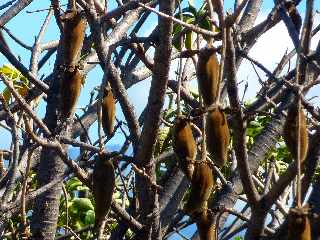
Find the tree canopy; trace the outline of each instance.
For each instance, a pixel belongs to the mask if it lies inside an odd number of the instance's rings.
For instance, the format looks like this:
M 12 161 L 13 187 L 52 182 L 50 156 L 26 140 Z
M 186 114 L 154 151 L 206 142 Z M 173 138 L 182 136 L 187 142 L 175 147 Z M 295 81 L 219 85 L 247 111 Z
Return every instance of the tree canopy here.
M 194 239 L 207 240 L 226 239 L 318 239 L 320 218 L 320 182 L 318 165 L 320 156 L 319 98 L 320 51 L 318 2 L 313 0 L 236 0 L 232 1 L 214 0 L 193 1 L 181 0 L 131 0 L 6 0 L 0 7 L 0 239 Z M 274 51 L 284 38 L 288 39 L 282 53 Z M 268 56 L 253 54 L 258 44 Z M 261 46 L 262 40 L 267 35 L 268 46 Z M 273 31 L 280 26 L 281 31 Z

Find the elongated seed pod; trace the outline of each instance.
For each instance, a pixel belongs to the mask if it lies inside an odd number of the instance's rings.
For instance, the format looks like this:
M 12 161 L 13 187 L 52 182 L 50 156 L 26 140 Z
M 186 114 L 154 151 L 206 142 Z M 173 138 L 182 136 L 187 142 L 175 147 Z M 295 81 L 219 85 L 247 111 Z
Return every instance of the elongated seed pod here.
M 98 158 L 95 164 L 94 169 L 92 174 L 93 188 L 93 194 L 95 201 L 95 227 L 99 228 L 106 217 L 110 209 L 111 205 L 113 192 L 115 187 L 115 177 L 114 168 L 110 159 L 109 161 L 104 153 L 100 153 Z
M 196 222 L 200 238 L 200 240 L 216 240 L 215 229 L 215 225 L 213 220 L 214 220 L 210 215 L 207 209 L 206 209 L 197 217 Z
M 192 132 L 191 125 L 189 121 L 186 117 L 180 117 L 180 116 L 176 118 L 176 120 L 173 132 L 173 148 L 176 155 L 178 159 L 180 167 L 190 181 L 192 177 L 194 169 L 194 165 L 191 161 L 195 159 L 197 151 L 196 143 Z
M 311 240 L 311 234 L 310 221 L 308 215 L 308 208 L 291 208 L 289 212 L 288 221 L 288 235 L 287 239 L 290 240 Z
M 296 106 L 292 106 L 288 111 L 287 116 L 284 127 L 283 134 L 284 139 L 287 147 L 294 159 L 298 158 L 297 157 L 297 135 L 298 131 L 297 127 L 298 119 L 298 110 Z M 300 134 L 300 158 L 301 164 L 303 163 L 307 155 L 308 150 L 309 140 L 307 126 L 306 117 L 304 113 L 303 109 L 300 109 L 300 124 L 299 128 Z
M 200 94 L 201 94 L 204 104 L 207 106 L 211 105 L 216 99 L 219 89 L 219 63 L 216 55 L 215 52 L 208 49 L 200 51 L 199 57 L 197 65 L 197 76 Z
M 75 10 L 71 10 L 62 18 L 64 22 L 63 36 L 64 56 L 64 62 L 65 66 L 73 66 L 77 65 L 77 61 L 80 54 L 85 34 L 86 25 L 86 21 L 83 13 L 78 11 L 74 9 Z
M 201 164 L 195 164 L 194 169 L 194 171 L 191 182 L 191 190 L 189 198 L 187 202 L 184 207 L 184 211 L 189 215 L 191 216 L 195 214 L 197 214 L 207 209 L 207 203 L 210 197 L 213 188 L 215 183 L 212 170 L 208 165 L 204 163 L 199 163 Z
M 80 94 L 83 77 L 77 68 L 73 68 L 75 69 L 66 69 L 63 74 L 63 78 L 61 82 L 61 113 L 63 118 L 67 118 L 71 116 L 72 115 L 78 98 Z
M 113 132 L 114 129 L 115 115 L 116 110 L 115 99 L 114 99 L 112 91 L 110 87 L 105 87 L 104 90 L 102 102 L 102 124 L 104 131 L 107 136 L 110 136 Z
M 206 138 L 207 148 L 211 156 L 214 163 L 220 167 L 221 167 L 226 163 L 228 155 L 228 148 L 230 140 L 230 134 L 228 125 L 226 117 L 224 113 L 221 109 L 216 109 L 207 113 L 206 120 Z

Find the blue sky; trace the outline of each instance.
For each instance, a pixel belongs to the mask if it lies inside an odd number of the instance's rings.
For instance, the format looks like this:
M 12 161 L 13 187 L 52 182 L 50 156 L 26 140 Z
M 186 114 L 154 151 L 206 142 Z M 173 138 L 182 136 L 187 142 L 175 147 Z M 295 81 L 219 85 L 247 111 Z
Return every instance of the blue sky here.
M 260 39 L 252 50 L 249 55 L 254 58 L 263 63 L 268 69 L 272 70 L 280 60 L 286 49 L 292 50 L 293 46 L 285 28 L 283 24 L 279 24 Z M 47 11 L 29 14 L 25 10 L 6 25 L 14 35 L 23 40 L 27 45 L 32 45 L 35 37 L 39 31 L 40 24 L 44 21 Z M 128 90 L 130 99 L 136 108 L 138 116 L 147 102 L 147 94 L 150 84 L 150 79 L 134 86 Z M 89 98 L 89 92 L 96 86 L 100 84 L 102 77 L 102 71 L 98 65 L 94 70 L 89 73 L 87 77 L 78 103 L 78 107 L 85 106 Z M 239 80 L 249 81 L 249 88 L 246 97 L 248 99 L 252 99 L 257 91 L 260 87 L 257 81 L 257 77 L 254 72 L 252 66 L 247 62 L 241 66 L 238 75 Z M 25 50 L 14 42 L 6 35 L 5 35 L 10 47 L 16 55 L 21 57 L 21 61 L 25 66 L 29 66 L 30 52 Z M 52 18 L 47 32 L 42 42 L 56 40 L 59 35 L 59 31 L 55 24 L 54 18 Z M 50 4 L 50 0 L 33 0 L 35 1 L 26 8 L 30 11 L 47 8 Z M 154 13 L 148 23 L 141 29 L 140 35 L 148 35 L 158 21 Z M 0 149 L 8 148 L 11 137 L 7 131 L 0 129 Z M 263 10 L 258 19 L 258 22 L 266 18 L 269 9 L 274 5 L 272 0 L 264 1 Z M 43 74 L 48 75 L 52 70 L 54 62 L 54 57 L 52 57 L 49 62 L 39 73 L 39 77 Z M 119 132 L 106 146 L 109 147 L 122 144 L 123 140 Z M 38 109 L 39 116 L 44 116 L 46 104 L 42 101 Z M 90 133 L 95 140 L 97 136 L 96 123 L 91 129 Z M 312 96 L 319 92 L 319 86 L 311 90 L 308 96 Z M 299 6 L 300 13 L 304 16 L 305 0 Z M 226 1 L 226 9 L 233 9 L 233 1 Z M 122 120 L 123 116 L 119 106 L 117 106 L 117 117 Z M 0 53 L 0 66 L 8 62 Z M 171 71 L 171 77 L 174 78 L 174 67 L 178 65 L 174 62 Z M 315 24 L 320 23 L 319 14 L 315 16 Z M 190 231 L 194 231 L 194 226 L 190 229 L 186 230 L 185 234 L 190 236 Z M 320 9 L 320 1 L 316 1 L 316 9 Z M 317 41 L 313 41 L 313 48 L 319 39 L 319 33 L 316 37 Z M 114 1 L 110 1 L 110 10 L 114 7 Z M 264 74 L 259 71 L 261 78 L 265 79 Z M 0 83 L 0 91 L 4 88 L 3 83 Z M 179 239 L 179 237 L 174 235 L 172 239 Z M 197 7 L 200 1 L 195 0 Z M 318 98 L 313 101 L 319 103 Z M 5 13 L 3 9 L 0 14 Z M 244 82 L 241 87 L 243 90 Z M 82 113 L 79 109 L 78 113 Z

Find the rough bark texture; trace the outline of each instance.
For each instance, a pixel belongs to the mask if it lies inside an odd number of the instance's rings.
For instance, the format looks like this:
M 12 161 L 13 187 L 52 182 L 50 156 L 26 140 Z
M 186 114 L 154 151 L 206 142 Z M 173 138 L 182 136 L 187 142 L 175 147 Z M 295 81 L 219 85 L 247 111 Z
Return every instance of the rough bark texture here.
M 22 0 L 18 1 L 7 10 L 5 14 L 3 14 L 0 18 L 0 26 L 3 26 L 19 13 L 20 11 L 30 4 L 33 0 Z
M 170 20 L 159 17 L 159 44 L 156 49 L 154 60 L 157 64 L 155 65 L 148 99 L 147 110 L 148 113 L 145 118 L 144 125 L 141 135 L 139 147 L 135 157 L 139 163 L 140 166 L 146 167 L 146 173 L 154 180 L 156 180 L 155 171 L 156 167 L 155 164 L 151 164 L 153 149 L 158 131 L 158 128 L 160 120 L 160 114 L 164 104 L 165 94 L 167 86 L 169 74 L 172 43 L 172 32 L 173 24 Z M 150 183 L 144 178 L 137 176 L 137 186 L 139 201 L 139 206 L 141 210 L 142 217 L 142 221 L 148 225 L 148 229 L 143 239 L 160 239 L 160 218 L 158 196 L 157 192 L 151 188 Z M 174 3 L 172 0 L 168 1 L 161 0 L 159 3 L 159 10 L 171 16 L 173 15 Z M 148 222 L 147 215 L 152 215 Z
M 36 199 L 33 211 L 33 215 L 32 219 L 31 228 L 33 235 L 33 239 L 41 239 L 48 240 L 54 239 L 55 234 L 57 225 L 57 221 L 59 214 L 59 207 L 62 183 L 60 183 L 55 185 L 46 192 L 42 194 Z M 45 185 L 63 174 L 65 170 L 65 166 L 61 159 L 58 157 L 56 152 L 45 148 L 42 152 L 40 164 L 38 172 L 38 180 L 41 186 Z
M 263 2 L 262 0 L 249 0 L 249 1 L 241 19 L 240 23 L 241 29 L 243 32 L 251 28 L 254 24 L 259 12 L 260 12 L 261 6 Z
M 37 197 L 34 206 L 31 227 L 32 234 L 34 239 L 54 239 L 56 230 L 59 213 L 59 207 L 62 183 L 59 183 L 46 192 Z M 37 171 L 37 179 L 40 186 L 42 186 L 50 182 L 54 179 L 64 174 L 66 168 L 64 163 L 58 155 L 56 151 L 43 147 L 41 154 L 39 167 Z M 51 82 L 47 100 L 47 105 L 45 118 L 45 122 L 51 132 L 55 133 L 57 125 L 57 115 L 59 99 L 59 74 L 57 66 L 61 65 L 61 50 L 58 50 L 54 72 L 54 76 Z

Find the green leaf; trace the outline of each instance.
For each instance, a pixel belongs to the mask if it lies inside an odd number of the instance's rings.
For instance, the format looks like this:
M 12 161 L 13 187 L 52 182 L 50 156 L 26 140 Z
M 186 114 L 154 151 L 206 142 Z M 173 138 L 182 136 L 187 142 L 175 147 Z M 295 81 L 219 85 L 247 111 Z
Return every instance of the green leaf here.
M 186 49 L 187 49 L 191 50 L 192 48 L 192 41 L 193 43 L 192 38 L 192 32 L 190 31 L 186 34 L 185 45 Z
M 173 27 L 173 33 L 174 37 L 177 33 L 181 32 L 182 28 L 183 27 L 179 24 L 174 24 Z
M 72 203 L 71 204 L 68 208 L 69 213 L 71 217 L 77 218 L 79 214 L 79 208 L 78 210 L 77 206 Z
M 83 185 L 81 181 L 78 178 L 74 177 L 75 178 L 71 178 L 70 181 L 69 179 L 66 185 L 67 190 L 70 191 L 74 191 L 79 189 L 76 188 Z
M 85 213 L 84 223 L 88 225 L 93 224 L 94 224 L 95 220 L 95 212 L 92 210 L 90 210 Z
M 235 240 L 242 240 L 243 238 L 239 236 L 238 236 L 233 239 Z
M 29 82 L 19 71 L 10 65 L 5 64 L 1 67 L 0 68 L 0 73 L 2 73 L 9 81 L 13 81 L 14 88 L 17 90 L 20 95 L 24 97 L 26 94 L 29 88 L 28 86 Z M 5 89 L 3 92 L 4 98 L 8 104 L 10 101 L 12 96 L 9 90 L 10 89 L 5 88 Z
M 195 22 L 195 18 L 193 16 L 191 17 L 192 16 L 184 18 L 184 22 L 189 24 L 193 24 Z
M 206 15 L 206 5 L 204 1 L 198 12 L 199 16 L 201 16 Z
M 168 148 L 171 148 L 172 144 L 171 142 L 173 133 L 173 128 L 169 128 L 169 131 L 163 143 L 162 149 L 162 153 L 163 152 L 170 149 Z
M 183 50 L 182 49 L 181 47 L 180 40 L 179 39 L 174 39 L 172 43 L 175 48 L 179 51 Z
M 86 186 L 80 185 L 82 186 L 77 186 L 76 189 L 78 191 L 86 191 L 91 190 Z
M 176 113 L 177 112 L 173 109 L 169 109 L 167 112 L 166 117 L 165 115 L 165 119 L 169 119 L 175 117 Z
M 75 230 L 79 230 L 83 228 L 84 226 L 85 225 L 81 222 L 83 221 L 77 220 L 74 225 Z
M 78 209 L 79 211 L 84 212 L 90 210 L 94 210 L 94 207 L 90 199 L 88 198 L 75 198 L 73 201 L 73 205 L 72 205 L 73 207 Z
M 1 73 L 7 77 L 8 77 L 9 80 L 15 81 L 15 80 L 23 78 L 25 82 L 26 77 L 25 79 L 23 76 L 17 69 L 10 65 L 6 64 L 5 64 L 1 67 L 0 68 L 0 73 Z
M 158 133 L 157 140 L 155 147 L 155 155 L 158 155 L 163 152 L 164 143 L 168 136 L 170 129 L 169 127 L 164 127 L 160 129 Z
M 7 104 L 8 102 L 9 104 L 11 97 L 11 93 L 7 87 L 6 87 L 3 92 L 4 93 L 2 93 L 4 98 Z

